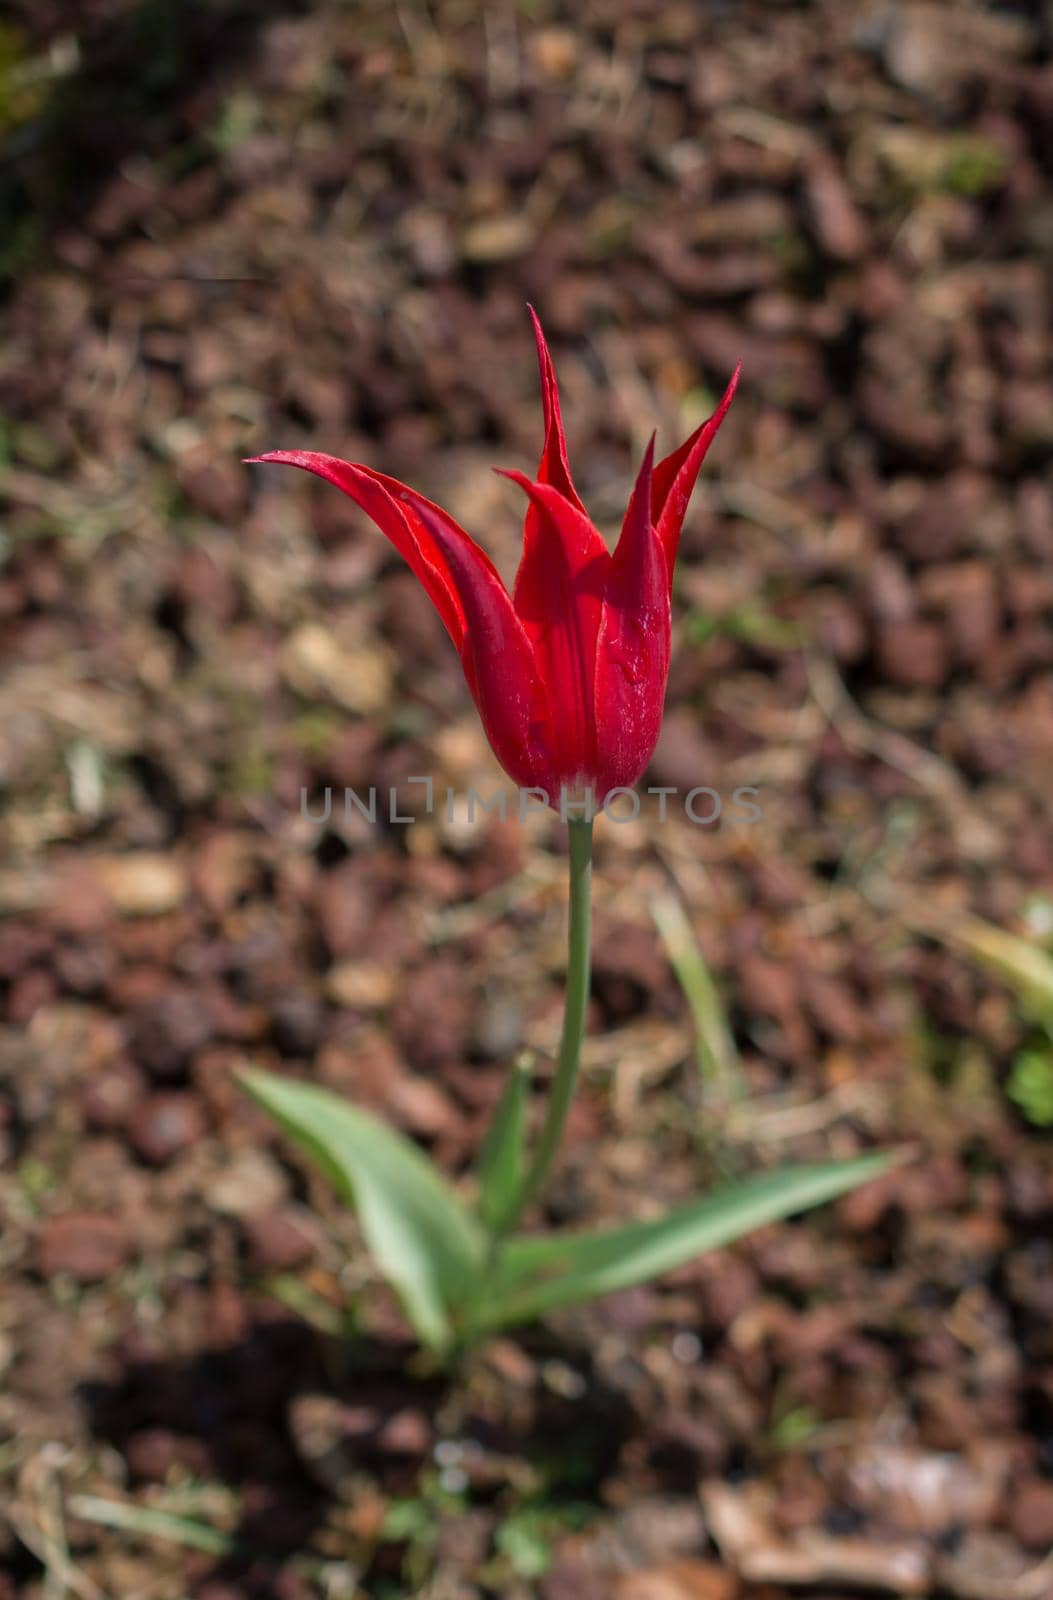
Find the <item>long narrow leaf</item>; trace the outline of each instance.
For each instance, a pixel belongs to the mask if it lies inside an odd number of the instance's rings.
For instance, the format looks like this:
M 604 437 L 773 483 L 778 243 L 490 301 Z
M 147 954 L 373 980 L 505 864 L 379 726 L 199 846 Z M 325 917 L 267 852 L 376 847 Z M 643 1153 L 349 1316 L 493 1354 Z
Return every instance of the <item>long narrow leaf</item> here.
M 652 915 L 690 1009 L 696 1034 L 696 1052 L 702 1084 L 725 1102 L 741 1098 L 745 1091 L 741 1065 L 717 987 L 700 951 L 695 935 L 681 902 L 671 893 L 656 898 L 652 905 Z
M 524 1057 L 513 1067 L 482 1148 L 479 1164 L 480 1192 L 480 1214 L 486 1226 L 497 1233 L 505 1226 L 517 1195 L 522 1170 L 528 1096 L 532 1070 L 531 1058 Z
M 318 1164 L 342 1194 L 355 1205 L 365 1239 L 382 1273 L 394 1285 L 422 1342 L 440 1351 L 449 1346 L 453 1335 L 453 1314 L 471 1298 L 482 1266 L 485 1244 L 483 1232 L 449 1185 L 416 1145 L 372 1116 L 323 1089 L 253 1069 L 239 1074 L 243 1087 Z
M 895 1154 L 877 1153 L 845 1161 L 786 1169 L 730 1186 L 655 1219 L 598 1232 L 510 1240 L 503 1253 L 499 1269 L 488 1288 L 486 1317 L 491 1327 L 531 1319 L 551 1310 L 628 1288 L 672 1270 L 704 1252 L 729 1243 L 756 1228 L 831 1199 L 882 1173 L 897 1158 Z

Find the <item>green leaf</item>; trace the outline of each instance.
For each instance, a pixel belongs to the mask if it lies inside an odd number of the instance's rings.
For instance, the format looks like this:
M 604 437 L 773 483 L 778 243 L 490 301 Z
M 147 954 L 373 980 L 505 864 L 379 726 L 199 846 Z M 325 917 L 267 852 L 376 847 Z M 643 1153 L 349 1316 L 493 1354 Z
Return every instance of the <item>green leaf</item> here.
M 491 1327 L 532 1319 L 555 1308 L 596 1298 L 656 1278 L 709 1250 L 724 1245 L 761 1226 L 834 1198 L 881 1173 L 898 1157 L 882 1152 L 840 1162 L 786 1169 L 729 1186 L 660 1217 L 601 1232 L 511 1239 L 502 1253 L 497 1272 L 488 1286 L 484 1316 Z
M 396 1289 L 421 1342 L 441 1352 L 452 1342 L 456 1312 L 472 1297 L 483 1265 L 485 1242 L 483 1232 L 447 1182 L 416 1145 L 375 1118 L 322 1088 L 252 1069 L 238 1074 L 241 1084 L 319 1166 L 356 1209 L 366 1241 L 381 1271 Z
M 533 1064 L 530 1056 L 524 1056 L 516 1064 L 507 1082 L 482 1148 L 479 1163 L 480 1195 L 479 1209 L 484 1224 L 497 1233 L 507 1224 L 518 1193 L 522 1170 L 528 1096 Z
M 1008 1096 L 1019 1108 L 1028 1121 L 1037 1127 L 1053 1127 L 1053 1046 L 1046 1048 L 1032 1048 L 1018 1053 L 1014 1060 L 1006 1089 Z
M 703 1085 L 726 1102 L 744 1097 L 746 1089 L 740 1061 L 716 984 L 703 958 L 693 930 L 680 900 L 671 894 L 661 894 L 652 902 L 652 915 L 666 948 L 669 959 L 689 1005 L 695 1027 L 697 1060 Z
M 552 1565 L 552 1543 L 546 1523 L 553 1520 L 537 1512 L 523 1511 L 508 1518 L 497 1528 L 494 1540 L 497 1551 L 506 1558 L 516 1577 L 528 1580 L 541 1579 Z

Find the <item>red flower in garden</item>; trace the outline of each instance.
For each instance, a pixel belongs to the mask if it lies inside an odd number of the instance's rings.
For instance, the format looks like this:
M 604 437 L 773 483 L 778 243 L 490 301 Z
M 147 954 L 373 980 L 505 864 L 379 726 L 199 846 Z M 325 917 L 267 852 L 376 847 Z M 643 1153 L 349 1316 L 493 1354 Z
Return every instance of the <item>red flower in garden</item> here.
M 489 557 L 446 511 L 397 480 L 368 467 L 311 451 L 273 451 L 252 460 L 298 466 L 338 486 L 360 506 L 400 552 L 427 591 L 458 650 L 467 683 L 496 757 L 518 786 L 543 790 L 556 807 L 562 791 L 589 787 L 598 806 L 612 789 L 633 786 L 645 770 L 659 734 L 669 665 L 672 573 L 683 519 L 701 464 L 731 402 L 740 373 L 737 368 L 715 413 L 672 453 L 655 464 L 653 438 L 644 455 L 615 550 L 610 553 L 574 489 L 568 465 L 554 367 L 539 321 L 531 309 L 538 352 L 545 420 L 545 441 L 535 481 L 515 470 L 503 473 L 522 488 L 528 499 L 522 557 L 511 596 Z

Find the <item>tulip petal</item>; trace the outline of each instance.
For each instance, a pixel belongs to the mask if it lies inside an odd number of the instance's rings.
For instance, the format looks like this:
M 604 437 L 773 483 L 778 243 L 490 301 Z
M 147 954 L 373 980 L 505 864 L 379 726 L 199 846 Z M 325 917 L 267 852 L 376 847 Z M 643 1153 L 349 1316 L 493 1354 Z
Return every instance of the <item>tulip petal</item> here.
M 528 307 L 534 330 L 542 392 L 545 426 L 545 440 L 537 474 L 538 482 L 553 485 L 583 514 L 585 509 L 574 488 L 570 475 L 565 438 L 562 425 L 558 388 L 553 361 L 538 317 L 533 307 Z
M 455 529 L 466 540 L 468 536 L 445 511 L 393 478 L 365 466 L 320 453 L 303 451 L 275 451 L 250 459 L 254 462 L 288 464 L 310 472 L 337 486 L 358 504 L 403 556 L 428 593 L 457 648 L 461 649 L 465 632 L 465 617 L 457 588 L 450 575 L 442 547 L 421 515 L 424 507 L 441 526 Z
M 544 727 L 543 690 L 537 674 L 531 642 L 496 568 L 468 535 L 421 498 L 414 496 L 416 513 L 442 553 L 467 622 L 460 657 L 488 739 L 500 763 L 516 783 L 524 787 L 547 786 L 551 768 Z
M 679 448 L 657 463 L 654 470 L 651 493 L 651 515 L 665 553 L 670 583 L 676 556 L 682 524 L 697 477 L 710 445 L 724 419 L 736 391 L 741 371 L 741 363 L 736 368 L 716 410 Z
M 647 765 L 660 732 L 670 653 L 671 611 L 665 555 L 652 519 L 654 439 L 652 435 L 637 477 L 608 574 L 597 646 L 595 700 L 599 758 L 597 803 L 613 788 L 634 785 Z
M 518 471 L 497 469 L 501 475 L 518 484 L 529 497 L 527 546 L 515 581 L 514 608 L 529 638 L 539 676 L 547 692 L 548 742 L 567 784 L 592 771 L 595 759 L 594 679 L 597 635 L 603 595 L 611 559 L 603 540 L 588 518 L 553 485 L 534 481 Z

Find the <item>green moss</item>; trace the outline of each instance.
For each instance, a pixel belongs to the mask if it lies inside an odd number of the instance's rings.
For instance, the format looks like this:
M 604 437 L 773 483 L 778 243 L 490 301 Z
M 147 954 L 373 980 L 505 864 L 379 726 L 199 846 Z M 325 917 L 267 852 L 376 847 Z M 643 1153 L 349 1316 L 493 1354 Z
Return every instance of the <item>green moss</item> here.
M 274 767 L 270 753 L 257 744 L 253 743 L 238 751 L 229 769 L 228 780 L 232 793 L 244 798 L 264 796 L 271 792 L 274 784 Z
M 31 1199 L 35 1199 L 57 1189 L 59 1181 L 58 1176 L 50 1166 L 35 1156 L 27 1156 L 19 1165 L 17 1175 L 19 1185 L 25 1195 Z
M 956 137 L 948 142 L 940 186 L 948 191 L 971 198 L 985 195 L 1001 185 L 1008 167 L 1008 158 L 1003 148 L 991 140 L 978 135 L 967 134 Z
M 327 754 L 347 719 L 328 707 L 316 706 L 302 712 L 295 720 L 293 726 L 294 738 L 299 749 L 309 757 L 322 758 Z
M 40 64 L 31 58 L 28 40 L 20 28 L 8 21 L 0 21 L 0 133 L 4 133 L 31 119 L 38 111 L 42 100 L 44 84 Z
M 1053 1127 L 1053 1040 L 1022 1051 L 1014 1059 L 1006 1090 L 1008 1096 L 1018 1107 L 1028 1122 L 1037 1127 Z
M 209 141 L 216 151 L 223 155 L 228 155 L 238 149 L 248 140 L 261 124 L 263 113 L 261 103 L 255 95 L 244 90 L 238 90 L 227 97 L 208 135 Z
M 812 1406 L 802 1404 L 789 1409 L 772 1422 L 769 1434 L 769 1442 L 772 1449 L 779 1452 L 800 1450 L 821 1426 L 822 1418 Z

